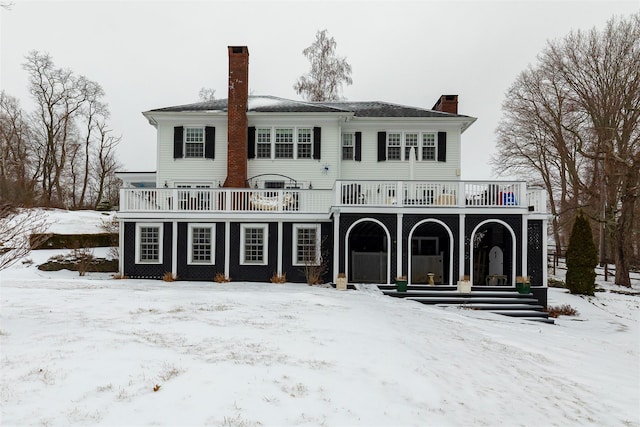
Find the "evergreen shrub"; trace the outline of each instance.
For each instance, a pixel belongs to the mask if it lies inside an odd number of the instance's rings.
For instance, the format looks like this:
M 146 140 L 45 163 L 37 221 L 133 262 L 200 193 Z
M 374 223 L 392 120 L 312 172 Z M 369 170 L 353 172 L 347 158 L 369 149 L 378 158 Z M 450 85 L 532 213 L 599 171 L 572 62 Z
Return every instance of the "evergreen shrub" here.
M 595 289 L 595 279 L 596 277 L 595 268 L 597 264 L 597 251 L 588 219 L 580 211 L 574 223 L 568 247 L 566 261 L 567 269 L 566 282 L 566 286 L 572 294 L 594 295 Z

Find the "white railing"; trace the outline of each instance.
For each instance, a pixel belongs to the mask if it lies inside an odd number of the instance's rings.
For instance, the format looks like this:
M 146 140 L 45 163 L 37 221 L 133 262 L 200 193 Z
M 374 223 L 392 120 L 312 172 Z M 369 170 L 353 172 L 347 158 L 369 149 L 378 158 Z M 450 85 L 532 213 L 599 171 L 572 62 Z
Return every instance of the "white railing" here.
M 513 208 L 525 207 L 534 212 L 546 212 L 546 196 L 543 189 L 535 188 L 527 188 L 525 182 L 471 181 L 336 181 L 334 190 L 280 189 L 230 189 L 226 188 L 208 189 L 169 189 L 165 188 L 149 189 L 120 189 L 120 208 L 122 212 L 227 212 L 231 211 L 250 212 L 274 212 L 329 213 L 331 206 L 350 207 L 364 206 L 395 207 L 447 207 L 470 208 L 474 207 Z
M 120 210 L 124 212 L 151 211 L 160 212 L 164 211 L 181 212 L 222 212 L 233 211 L 256 212 L 328 212 L 331 205 L 333 190 L 310 190 L 298 189 L 292 190 L 286 189 L 282 190 L 216 189 L 120 189 Z
M 446 207 L 450 206 L 465 207 L 526 207 L 533 206 L 533 210 L 537 212 L 546 212 L 546 204 L 543 193 L 540 197 L 540 190 L 532 188 L 528 190 L 524 182 L 472 181 L 336 181 L 336 191 L 334 204 L 338 206 L 405 206 L 428 207 Z

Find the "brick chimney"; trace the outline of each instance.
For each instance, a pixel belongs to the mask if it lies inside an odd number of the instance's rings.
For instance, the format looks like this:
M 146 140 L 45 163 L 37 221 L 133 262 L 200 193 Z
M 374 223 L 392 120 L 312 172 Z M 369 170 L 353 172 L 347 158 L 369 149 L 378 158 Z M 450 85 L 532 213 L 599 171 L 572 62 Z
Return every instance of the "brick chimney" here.
M 458 114 L 458 95 L 442 95 L 436 103 L 432 108 L 432 110 L 439 111 L 447 113 Z
M 247 46 L 228 46 L 229 64 L 228 103 L 228 154 L 227 177 L 223 187 L 243 188 L 247 186 L 247 139 L 248 135 L 247 120 L 248 84 L 248 74 L 249 54 Z

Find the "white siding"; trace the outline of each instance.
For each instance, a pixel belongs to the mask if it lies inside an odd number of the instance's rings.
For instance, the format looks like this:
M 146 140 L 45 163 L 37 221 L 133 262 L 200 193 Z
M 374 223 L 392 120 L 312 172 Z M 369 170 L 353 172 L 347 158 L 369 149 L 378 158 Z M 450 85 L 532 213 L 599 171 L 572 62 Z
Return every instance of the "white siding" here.
M 337 179 L 358 180 L 374 179 L 397 180 L 409 180 L 409 161 L 377 161 L 379 131 L 447 132 L 447 145 L 446 162 L 430 161 L 416 161 L 415 166 L 414 180 L 458 180 L 460 172 L 461 124 L 458 120 L 424 119 L 365 119 L 353 118 L 345 123 L 337 116 L 306 114 L 266 114 L 254 113 L 248 115 L 248 126 L 263 127 L 321 127 L 321 159 L 248 159 L 247 178 L 263 174 L 278 174 L 288 176 L 307 185 L 310 181 L 315 189 L 331 189 Z M 227 114 L 200 112 L 185 112 L 153 117 L 157 120 L 158 155 L 157 186 L 173 187 L 178 183 L 207 183 L 215 187 L 224 181 L 227 175 Z M 173 159 L 173 135 L 175 126 L 212 126 L 216 127 L 215 159 Z M 342 161 L 341 136 L 343 132 L 362 132 L 362 161 Z
M 321 127 L 321 159 L 250 159 L 248 163 L 248 177 L 264 174 L 283 174 L 298 181 L 311 182 L 314 189 L 331 189 L 338 178 L 338 154 L 336 148 L 340 142 L 341 133 L 338 126 L 338 121 L 335 117 L 331 118 L 326 118 L 310 116 L 292 117 L 284 119 L 277 117 L 260 117 L 254 116 L 249 119 L 249 126 L 264 127 L 280 126 L 285 127 L 306 127 L 310 128 Z M 325 174 L 325 165 L 328 169 Z
M 204 116 L 194 117 L 187 114 L 182 117 L 173 118 L 169 120 L 162 120 L 158 125 L 158 160 L 157 185 L 163 188 L 165 181 L 168 187 L 175 187 L 175 183 L 208 183 L 215 187 L 220 180 L 223 184 L 227 174 L 227 116 L 208 117 Z M 174 126 L 215 126 L 215 159 L 197 158 L 187 158 L 173 159 Z
M 390 122 L 384 123 L 359 123 L 356 119 L 343 128 L 343 132 L 362 132 L 362 160 L 358 162 L 354 160 L 341 161 L 341 179 L 352 180 L 380 179 L 397 180 L 409 180 L 409 162 L 394 160 L 378 161 L 378 131 L 389 132 L 397 131 L 418 132 L 447 132 L 447 143 L 446 162 L 430 161 L 415 161 L 414 180 L 459 180 L 461 138 L 459 126 L 455 127 L 450 125 L 436 124 L 429 124 L 428 119 L 421 123 L 410 123 L 398 124 Z

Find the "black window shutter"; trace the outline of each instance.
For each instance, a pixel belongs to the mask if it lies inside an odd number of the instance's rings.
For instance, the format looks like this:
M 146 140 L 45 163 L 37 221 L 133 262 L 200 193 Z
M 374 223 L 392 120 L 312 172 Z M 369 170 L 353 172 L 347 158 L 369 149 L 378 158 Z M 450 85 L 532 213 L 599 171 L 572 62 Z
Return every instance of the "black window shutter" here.
M 313 138 L 314 138 L 313 143 L 313 159 L 321 159 L 321 128 L 319 127 L 314 127 L 313 130 L 314 135 Z
M 440 162 L 446 162 L 446 139 L 447 133 L 445 132 L 438 132 L 438 146 L 437 161 Z
M 386 132 L 378 132 L 378 161 L 386 161 Z
M 361 161 L 361 143 L 362 133 L 360 132 L 355 132 L 355 151 L 354 160 L 357 161 Z
M 215 159 L 215 127 L 211 127 L 207 126 L 205 129 L 205 158 Z
M 256 128 L 252 126 L 253 127 L 248 127 L 248 131 L 247 136 L 248 134 L 247 143 L 247 155 L 248 159 L 252 159 L 256 157 L 256 142 L 255 140 Z
M 174 158 L 182 158 L 183 156 L 183 126 L 178 126 L 174 127 Z

